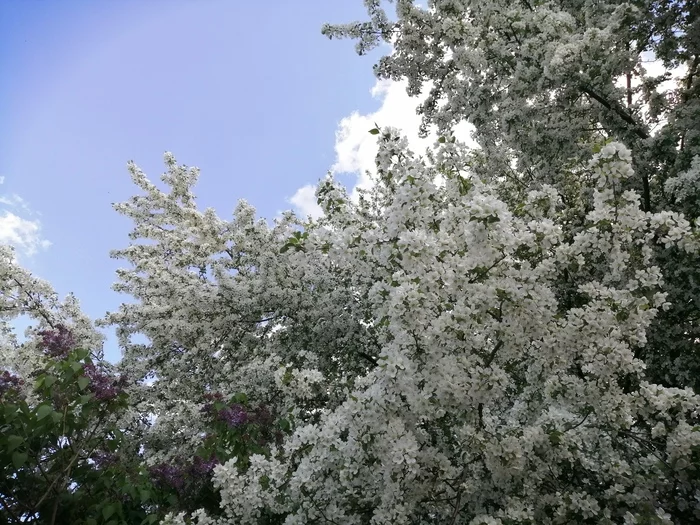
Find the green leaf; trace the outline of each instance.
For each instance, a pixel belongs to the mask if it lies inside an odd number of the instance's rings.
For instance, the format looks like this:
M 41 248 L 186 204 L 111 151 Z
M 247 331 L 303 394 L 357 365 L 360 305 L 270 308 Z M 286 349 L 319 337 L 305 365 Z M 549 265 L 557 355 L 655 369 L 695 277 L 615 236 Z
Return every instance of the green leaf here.
M 49 415 L 53 412 L 53 408 L 49 405 L 44 404 L 39 406 L 36 412 L 36 417 L 37 421 L 39 421 L 43 419 Z
M 7 439 L 7 452 L 10 452 L 17 448 L 18 446 L 22 444 L 24 440 L 22 437 L 15 435 L 10 435 Z
M 463 196 L 467 195 L 473 186 L 473 184 L 468 180 L 460 176 L 459 181 L 459 191 L 461 196 Z
M 88 385 L 90 383 L 90 379 L 86 376 L 82 376 L 78 378 L 78 384 L 79 388 L 81 391 L 85 389 Z
M 563 435 L 562 431 L 554 430 L 549 433 L 549 439 L 551 444 L 555 446 L 559 445 L 562 441 L 561 436 Z
M 510 298 L 506 290 L 498 288 L 497 290 L 496 288 L 496 295 L 498 299 L 502 301 L 506 301 Z
M 233 401 L 237 403 L 246 404 L 248 400 L 247 394 L 243 393 L 237 393 L 237 394 L 233 396 Z
M 438 143 L 443 144 L 446 142 L 446 138 L 444 136 L 440 136 L 438 139 Z
M 81 395 L 78 399 L 78 403 L 81 405 L 83 405 L 89 402 L 93 397 L 93 395 L 91 394 L 84 394 L 86 395 Z
M 18 413 L 18 409 L 17 405 L 11 404 L 7 404 L 4 408 L 4 414 L 6 422 L 9 423 L 11 422 L 16 418 Z
M 136 487 L 132 484 L 127 481 L 121 486 L 121 490 L 126 494 L 128 495 L 133 499 L 137 498 L 136 497 Z
M 115 504 L 109 504 L 102 509 L 102 513 L 105 520 L 109 519 L 114 513 L 116 509 L 114 505 Z
M 22 467 L 25 463 L 27 461 L 28 455 L 26 452 L 14 452 L 12 456 L 12 462 L 15 468 L 18 469 Z
M 372 128 L 374 129 L 369 130 L 369 133 L 373 135 L 378 135 L 380 132 L 380 130 L 376 128 Z
M 83 348 L 75 350 L 76 359 L 77 358 L 78 360 L 82 360 L 88 357 L 89 353 L 90 353 L 88 349 L 84 349 Z

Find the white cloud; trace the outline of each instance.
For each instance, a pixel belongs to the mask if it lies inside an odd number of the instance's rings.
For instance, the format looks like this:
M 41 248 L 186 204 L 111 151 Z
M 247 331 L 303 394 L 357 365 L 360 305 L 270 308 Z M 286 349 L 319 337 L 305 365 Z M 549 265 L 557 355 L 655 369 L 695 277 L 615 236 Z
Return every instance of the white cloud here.
M 380 102 L 380 106 L 376 111 L 366 114 L 354 112 L 340 121 L 336 135 L 335 148 L 336 160 L 330 171 L 334 173 L 348 173 L 355 174 L 357 178 L 351 192 L 356 198 L 358 188 L 366 188 L 371 186 L 375 168 L 374 162 L 377 151 L 377 137 L 368 132 L 377 125 L 381 128 L 389 127 L 398 128 L 407 139 L 412 150 L 419 154 L 424 153 L 425 149 L 435 143 L 437 137 L 433 132 L 423 139 L 417 135 L 422 118 L 415 112 L 422 99 L 418 97 L 410 97 L 406 92 L 406 83 L 387 80 L 378 80 L 371 91 L 372 96 Z M 310 184 L 299 189 L 290 200 L 296 207 L 299 212 L 305 215 L 320 216 L 321 211 L 314 196 L 315 187 Z M 470 143 L 468 124 L 461 124 L 455 128 L 456 138 Z
M 13 246 L 19 255 L 31 256 L 48 247 L 52 244 L 41 236 L 41 222 L 35 218 L 39 214 L 33 211 L 25 200 L 15 193 L 0 195 L 0 244 Z M 0 184 L 4 183 L 4 177 L 0 177 Z
M 31 256 L 41 249 L 45 249 L 49 247 L 51 243 L 47 240 L 43 239 L 40 232 L 41 228 L 39 221 L 34 221 L 22 218 L 6 210 L 0 216 L 0 244 L 8 244 L 14 246 L 18 252 Z
M 408 96 L 405 91 L 405 83 L 386 80 L 379 80 L 371 90 L 372 96 L 381 101 L 381 105 L 377 111 L 363 115 L 356 112 L 342 119 L 337 130 L 335 147 L 336 161 L 331 170 L 335 173 L 355 173 L 358 177 L 356 187 L 365 188 L 372 184 L 367 172 L 373 175 L 375 170 L 374 161 L 377 151 L 377 138 L 368 132 L 377 124 L 380 128 L 389 127 L 398 128 L 407 138 L 411 147 L 417 152 L 422 152 L 435 141 L 435 137 L 419 138 L 417 133 L 422 119 L 416 112 L 419 99 Z
M 311 185 L 307 185 L 298 189 L 295 194 L 291 197 L 290 201 L 303 216 L 310 216 L 315 219 L 322 217 L 323 213 L 320 207 L 317 203 L 317 200 L 315 194 L 315 186 Z
M 5 180 L 5 177 L 4 176 L 0 176 L 0 184 L 3 184 Z

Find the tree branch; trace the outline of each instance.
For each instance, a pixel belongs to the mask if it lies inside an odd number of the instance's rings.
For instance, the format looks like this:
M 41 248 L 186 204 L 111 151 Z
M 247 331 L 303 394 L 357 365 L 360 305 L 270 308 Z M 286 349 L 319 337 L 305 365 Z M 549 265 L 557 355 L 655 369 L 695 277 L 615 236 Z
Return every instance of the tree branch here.
M 635 133 L 639 138 L 645 139 L 649 138 L 649 133 L 633 118 L 631 114 L 622 107 L 615 103 L 609 101 L 594 91 L 590 86 L 584 84 L 580 86 L 582 91 L 590 97 L 598 102 L 607 109 L 611 111 L 621 118 L 624 121 L 632 126 Z
M 356 351 L 357 355 L 367 360 L 376 366 L 378 362 L 376 358 L 373 356 L 362 351 L 357 350 L 359 351 Z
M 650 137 L 648 131 L 639 123 L 634 119 L 631 113 L 617 103 L 609 101 L 601 95 L 597 93 L 588 85 L 582 83 L 581 90 L 587 95 L 601 104 L 601 105 L 615 114 L 631 126 L 634 133 L 641 139 L 646 139 Z M 647 173 L 642 172 L 643 197 L 644 211 L 651 211 L 651 203 L 649 177 Z

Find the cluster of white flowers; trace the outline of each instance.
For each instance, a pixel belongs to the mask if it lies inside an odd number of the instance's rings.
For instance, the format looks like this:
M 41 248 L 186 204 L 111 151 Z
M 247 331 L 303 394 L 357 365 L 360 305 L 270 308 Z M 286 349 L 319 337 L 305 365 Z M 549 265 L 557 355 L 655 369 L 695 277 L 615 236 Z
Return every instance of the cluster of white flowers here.
M 346 356 L 320 344 L 321 331 L 307 337 L 304 350 L 283 357 L 273 376 L 279 396 L 309 402 L 307 410 L 296 410 L 297 425 L 292 434 L 265 456 L 253 456 L 246 470 L 234 459 L 216 469 L 214 480 L 221 493 L 223 517 L 191 517 L 196 524 L 258 523 L 275 516 L 285 523 L 557 523 L 562 522 L 639 523 L 680 510 L 700 520 L 697 461 L 700 399 L 690 390 L 671 389 L 648 383 L 635 352 L 646 344 L 646 332 L 660 308 L 667 308 L 661 273 L 653 264 L 653 247 L 658 241 L 678 244 L 695 233 L 677 217 L 640 211 L 638 195 L 619 189 L 625 179 L 634 176 L 628 149 L 614 142 L 601 149 L 589 166 L 596 184 L 591 209 L 578 233 L 568 235 L 560 196 L 552 186 L 530 192 L 525 205 L 513 210 L 495 195 L 493 187 L 466 173 L 454 173 L 449 165 L 416 158 L 391 129 L 381 133 L 377 184 L 353 204 L 338 183 L 328 178 L 318 191 L 326 215 L 320 222 L 307 224 L 290 260 L 300 268 L 305 265 L 343 287 L 341 294 L 324 299 L 351 318 L 365 314 Z M 256 354 L 282 351 L 293 323 L 258 340 Z M 360 364 L 353 377 L 335 372 L 345 358 Z M 307 329 L 313 331 L 318 314 L 309 307 Z M 662 226 L 677 233 L 659 238 L 656 233 Z M 183 515 L 169 517 L 168 523 L 187 523 Z M 312 296 L 319 290 L 310 285 L 302 293 Z M 562 286 L 568 282 L 574 288 L 564 295 Z M 260 264 L 256 272 L 275 271 Z M 438 172 L 445 184 L 435 184 Z
M 323 381 L 323 375 L 320 371 L 313 369 L 304 369 L 300 370 L 292 367 L 282 367 L 275 374 L 275 379 L 276 385 L 281 391 L 287 393 L 291 398 L 296 397 L 303 399 L 314 397 L 314 387 Z
M 593 145 L 607 139 L 624 143 L 632 154 L 636 174 L 623 183 L 622 190 L 635 189 L 644 210 L 683 212 L 691 224 L 700 218 L 700 206 L 693 183 L 697 176 L 700 147 L 700 112 L 697 16 L 686 2 L 670 3 L 653 0 L 643 6 L 628 2 L 589 0 L 578 1 L 432 0 L 425 4 L 411 0 L 396 1 L 396 16 L 386 15 L 382 1 L 365 2 L 369 16 L 367 23 L 324 26 L 326 36 L 360 38 L 363 51 L 384 41 L 392 45 L 391 54 L 381 58 L 374 71 L 381 78 L 406 81 L 409 94 L 430 93 L 419 109 L 426 127 L 435 125 L 448 136 L 457 124 L 468 122 L 475 128 L 473 137 L 481 149 L 465 159 L 481 179 L 500 183 L 499 196 L 508 202 L 523 201 L 523 191 L 538 190 L 542 183 L 554 185 L 564 198 L 570 220 L 577 223 L 591 206 L 584 197 L 591 181 L 581 169 L 590 158 Z M 700 279 L 700 261 L 693 238 L 687 246 L 658 249 L 656 262 L 663 267 L 672 308 L 660 315 L 650 330 L 650 344 L 642 353 L 650 364 L 649 372 L 655 379 L 674 386 L 689 384 L 700 388 L 700 363 L 693 343 L 700 335 L 696 313 Z
M 697 215 L 697 208 L 700 207 L 700 156 L 695 156 L 692 161 L 691 166 L 685 171 L 674 177 L 668 179 L 665 184 L 664 190 L 675 199 L 684 203 L 690 207 L 689 212 L 695 211 L 695 215 Z
M 355 200 L 332 176 L 320 182 L 317 194 L 324 217 L 305 224 L 289 213 L 270 227 L 241 202 L 230 221 L 197 210 L 192 190 L 198 170 L 181 166 L 168 153 L 162 191 L 131 164 L 132 178 L 144 194 L 116 207 L 135 222 L 131 246 L 113 253 L 133 266 L 120 272 L 116 288 L 136 298 L 104 321 L 117 325 L 125 354 L 122 366 L 131 377 L 156 380 L 133 391 L 159 422 L 147 430 L 145 454 L 152 461 L 193 452 L 203 424 L 193 415 L 207 394 L 246 393 L 252 405 L 263 405 L 292 428 L 285 437 L 245 462 L 235 458 L 215 469 L 214 482 L 221 496 L 221 516 L 172 514 L 169 524 L 308 523 L 378 524 L 689 523 L 700 520 L 700 400 L 693 389 L 700 385 L 700 361 L 697 357 L 700 235 L 694 225 L 700 213 L 692 186 L 698 172 L 696 72 L 692 72 L 666 97 L 657 91 L 661 77 L 645 74 L 641 56 L 652 52 L 669 67 L 692 56 L 689 19 L 669 4 L 654 2 L 653 15 L 629 3 L 584 1 L 431 0 L 425 9 L 411 0 L 396 0 L 395 20 L 383 11 L 380 0 L 366 0 L 370 21 L 323 28 L 327 36 L 355 38 L 362 53 L 385 40 L 394 48 L 375 68 L 380 77 L 406 80 L 411 95 L 431 87 L 421 111 L 425 126 L 436 124 L 443 137 L 422 159 L 412 154 L 405 139 L 391 129 L 373 130 L 379 141 L 374 185 Z M 452 127 L 466 120 L 474 126 L 479 149 L 471 151 L 452 138 Z M 681 29 L 671 37 L 657 18 Z M 135 334 L 146 335 L 148 344 L 135 343 Z

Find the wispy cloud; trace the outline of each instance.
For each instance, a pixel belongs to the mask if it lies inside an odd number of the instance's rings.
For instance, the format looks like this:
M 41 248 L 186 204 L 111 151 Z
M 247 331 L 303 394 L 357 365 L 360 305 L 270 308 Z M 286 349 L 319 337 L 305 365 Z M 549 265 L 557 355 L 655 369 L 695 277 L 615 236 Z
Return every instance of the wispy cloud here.
M 41 235 L 41 227 L 39 221 L 35 221 L 24 219 L 6 210 L 0 213 L 0 244 L 8 244 L 14 246 L 18 252 L 31 256 L 41 250 L 48 248 L 51 243 L 47 240 L 43 239 Z
M 50 241 L 43 238 L 41 230 L 41 222 L 37 217 L 38 213 L 32 210 L 28 203 L 18 195 L 13 193 L 0 195 L 0 244 L 12 245 L 19 255 L 33 256 L 38 252 L 47 248 L 51 245 Z M 0 175 L 0 184 L 4 183 L 5 178 Z
M 31 214 L 33 213 L 28 204 L 25 200 L 18 195 L 14 193 L 10 195 L 0 195 L 0 204 L 11 207 L 21 209 Z

